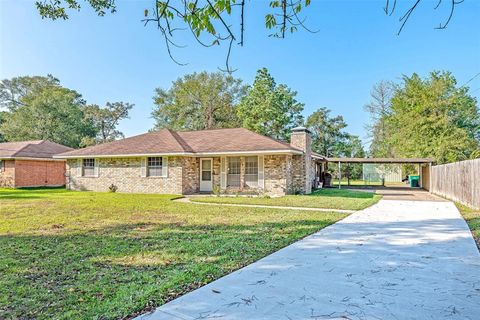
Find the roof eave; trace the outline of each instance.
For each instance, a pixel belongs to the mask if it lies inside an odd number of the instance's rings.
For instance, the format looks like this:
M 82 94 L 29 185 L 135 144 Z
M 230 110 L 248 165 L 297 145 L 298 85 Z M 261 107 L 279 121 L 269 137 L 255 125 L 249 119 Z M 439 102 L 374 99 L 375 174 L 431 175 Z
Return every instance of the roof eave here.
M 255 155 L 260 154 L 264 155 L 273 154 L 291 154 L 300 155 L 304 153 L 296 150 L 288 149 L 282 150 L 265 150 L 237 151 L 213 152 L 185 152 L 163 153 L 150 153 L 128 154 L 119 154 L 97 155 L 93 154 L 81 155 L 63 155 L 61 154 L 53 156 L 53 158 L 58 159 L 69 159 L 92 158 L 108 158 L 131 157 L 137 157 L 160 156 L 189 156 L 193 157 L 202 156 L 211 156 L 234 155 Z

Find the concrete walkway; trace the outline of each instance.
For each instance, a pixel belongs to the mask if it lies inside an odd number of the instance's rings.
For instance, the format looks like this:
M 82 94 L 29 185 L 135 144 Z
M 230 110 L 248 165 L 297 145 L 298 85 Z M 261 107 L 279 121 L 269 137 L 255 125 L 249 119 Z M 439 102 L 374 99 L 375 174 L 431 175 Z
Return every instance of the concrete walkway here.
M 452 202 L 381 200 L 378 204 L 353 214 L 345 219 L 252 264 L 160 307 L 153 314 L 143 315 L 141 319 L 368 319 L 480 319 L 480 256 L 466 224 Z
M 267 205 L 245 204 L 234 204 L 214 203 L 200 202 L 192 201 L 190 197 L 185 197 L 176 199 L 172 201 L 178 202 L 189 203 L 203 205 L 225 206 L 244 207 L 264 208 L 277 209 L 297 210 L 312 211 L 334 212 L 343 213 L 352 213 L 356 211 L 352 210 L 337 209 L 319 208 L 303 207 L 275 206 Z

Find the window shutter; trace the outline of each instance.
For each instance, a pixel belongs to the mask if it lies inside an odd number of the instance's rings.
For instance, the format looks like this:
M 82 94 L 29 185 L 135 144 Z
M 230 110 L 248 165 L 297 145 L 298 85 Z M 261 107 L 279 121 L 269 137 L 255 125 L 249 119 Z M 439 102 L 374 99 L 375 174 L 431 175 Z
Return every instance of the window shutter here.
M 141 177 L 147 177 L 147 158 L 141 158 L 141 165 L 140 163 L 141 171 Z
M 168 157 L 162 157 L 162 177 L 168 177 Z
M 80 177 L 82 176 L 82 159 L 78 159 L 77 162 L 77 176 Z
M 259 188 L 263 189 L 265 188 L 264 181 L 264 157 L 265 156 L 261 155 L 259 156 L 258 157 L 258 184 Z
M 98 159 L 94 159 L 94 177 L 99 177 L 99 161 Z
M 220 183 L 220 187 L 222 190 L 226 189 L 226 157 L 221 157 L 221 166 Z

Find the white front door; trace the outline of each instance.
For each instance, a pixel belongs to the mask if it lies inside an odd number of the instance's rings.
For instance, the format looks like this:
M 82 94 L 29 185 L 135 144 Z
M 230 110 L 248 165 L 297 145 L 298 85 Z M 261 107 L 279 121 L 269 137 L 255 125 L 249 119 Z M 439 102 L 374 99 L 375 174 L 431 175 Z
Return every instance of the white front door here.
M 200 161 L 200 191 L 212 191 L 213 189 L 213 174 L 212 176 L 213 159 L 211 158 L 201 158 Z

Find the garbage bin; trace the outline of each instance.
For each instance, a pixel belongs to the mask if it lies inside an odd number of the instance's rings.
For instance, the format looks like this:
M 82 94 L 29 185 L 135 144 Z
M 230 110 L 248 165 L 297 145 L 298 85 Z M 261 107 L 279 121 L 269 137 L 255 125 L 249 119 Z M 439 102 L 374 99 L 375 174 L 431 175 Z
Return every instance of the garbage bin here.
M 416 175 L 410 175 L 409 177 L 410 187 L 414 188 L 418 188 L 419 186 L 419 184 L 420 176 Z

